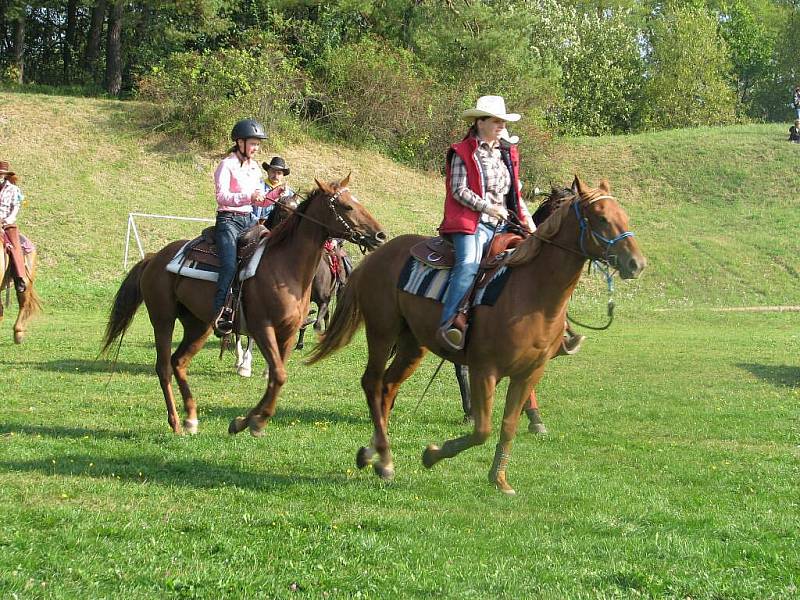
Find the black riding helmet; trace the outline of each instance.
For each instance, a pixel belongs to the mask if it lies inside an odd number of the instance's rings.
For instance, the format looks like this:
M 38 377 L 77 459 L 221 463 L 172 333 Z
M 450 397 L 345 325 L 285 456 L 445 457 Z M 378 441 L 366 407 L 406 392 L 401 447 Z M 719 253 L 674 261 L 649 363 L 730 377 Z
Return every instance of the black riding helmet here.
M 234 126 L 231 132 L 231 138 L 234 142 L 239 139 L 245 139 L 254 138 L 262 140 L 267 138 L 264 128 L 259 122 L 253 119 L 244 119 L 237 122 Z

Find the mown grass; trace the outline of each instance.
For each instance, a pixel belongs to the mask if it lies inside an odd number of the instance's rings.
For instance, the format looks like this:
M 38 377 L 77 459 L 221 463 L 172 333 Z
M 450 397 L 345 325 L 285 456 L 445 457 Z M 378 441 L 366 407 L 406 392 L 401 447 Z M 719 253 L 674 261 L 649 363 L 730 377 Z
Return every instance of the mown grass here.
M 95 360 L 110 301 L 120 281 L 125 218 L 130 210 L 201 216 L 212 212 L 210 175 L 213 159 L 138 130 L 135 104 L 0 93 L 0 135 L 29 197 L 22 221 L 43 255 L 39 286 L 47 312 L 33 323 L 25 346 L 13 346 L 7 322 L 0 339 L 4 403 L 0 409 L 0 597 L 283 597 L 792 598 L 798 596 L 798 428 L 800 317 L 797 313 L 717 313 L 710 306 L 797 303 L 796 185 L 778 199 L 796 147 L 781 146 L 778 126 L 759 126 L 573 142 L 560 158 L 565 175 L 576 168 L 591 181 L 606 174 L 620 195 L 651 264 L 640 283 L 618 283 L 618 319 L 608 332 L 592 335 L 579 356 L 554 361 L 538 390 L 549 436 L 518 435 L 509 472 L 519 496 L 505 499 L 485 482 L 494 441 L 426 471 L 419 460 L 423 446 L 464 432 L 453 372 L 443 369 L 422 405 L 414 407 L 437 362 L 429 357 L 400 393 L 391 430 L 398 477 L 390 485 L 354 468 L 353 456 L 371 430 L 358 380 L 367 354 L 362 339 L 324 363 L 307 368 L 295 354 L 276 416 L 263 439 L 227 436 L 227 422 L 257 401 L 264 382 L 235 377 L 230 356 L 218 363 L 216 341 L 194 359 L 190 378 L 200 406 L 201 432 L 193 438 L 170 435 L 153 369 L 152 335 L 143 312 L 125 339 L 114 376 Z M 283 150 L 301 185 L 353 169 L 355 192 L 392 232 L 433 230 L 439 215 L 441 179 L 397 167 L 382 158 L 310 142 Z M 574 303 L 576 314 L 600 321 L 605 297 L 601 281 L 587 279 Z M 153 223 L 142 230 L 149 250 L 173 236 L 192 235 L 173 224 Z M 725 192 L 703 173 L 730 163 L 743 172 L 741 183 Z M 741 153 L 728 156 L 720 148 L 733 136 Z

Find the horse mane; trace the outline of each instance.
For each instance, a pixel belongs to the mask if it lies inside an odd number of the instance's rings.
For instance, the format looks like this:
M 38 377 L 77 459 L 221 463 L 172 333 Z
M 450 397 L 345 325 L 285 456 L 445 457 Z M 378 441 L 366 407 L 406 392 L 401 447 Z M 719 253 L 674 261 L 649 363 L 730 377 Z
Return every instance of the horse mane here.
M 266 245 L 266 249 L 279 245 L 293 237 L 304 215 L 315 198 L 324 192 L 317 187 L 292 212 L 292 214 L 278 225 L 275 229 L 271 231 Z
M 575 198 L 575 194 L 567 188 L 553 188 L 550 195 L 535 212 L 545 216 L 540 225 L 534 220 L 537 225 L 537 231 L 517 247 L 506 262 L 509 267 L 517 266 L 529 263 L 538 256 L 544 244 L 553 238 L 559 231 L 561 224 L 571 205 L 571 200 Z

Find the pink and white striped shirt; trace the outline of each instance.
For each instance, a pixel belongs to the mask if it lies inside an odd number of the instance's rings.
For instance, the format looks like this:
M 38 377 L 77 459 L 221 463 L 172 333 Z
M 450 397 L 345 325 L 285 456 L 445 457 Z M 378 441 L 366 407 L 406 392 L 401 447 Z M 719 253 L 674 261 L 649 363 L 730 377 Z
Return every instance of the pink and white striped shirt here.
M 214 174 L 214 178 L 218 211 L 223 211 L 247 214 L 251 212 L 251 197 L 254 192 L 263 189 L 261 169 L 255 160 L 249 160 L 241 163 L 236 153 L 232 153 L 221 161 Z

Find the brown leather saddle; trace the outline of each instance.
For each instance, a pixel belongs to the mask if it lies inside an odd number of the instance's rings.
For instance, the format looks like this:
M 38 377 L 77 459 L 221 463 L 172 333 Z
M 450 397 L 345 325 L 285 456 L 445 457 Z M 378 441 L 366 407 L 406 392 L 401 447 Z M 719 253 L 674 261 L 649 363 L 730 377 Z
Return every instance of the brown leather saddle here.
M 410 253 L 415 259 L 430 267 L 446 269 L 452 268 L 455 262 L 454 248 L 451 242 L 441 236 L 428 238 L 412 246 Z M 524 239 L 515 233 L 500 233 L 494 237 L 488 250 L 481 261 L 480 270 L 490 269 L 495 270 L 501 263 L 506 251 L 519 245 Z
M 216 246 L 215 227 L 211 226 L 204 229 L 200 236 L 191 241 L 185 253 L 186 259 L 217 267 L 221 266 Z M 269 235 L 269 230 L 263 225 L 258 223 L 246 231 L 238 238 L 237 247 L 237 258 L 239 262 L 245 261 L 254 255 L 260 241 Z

